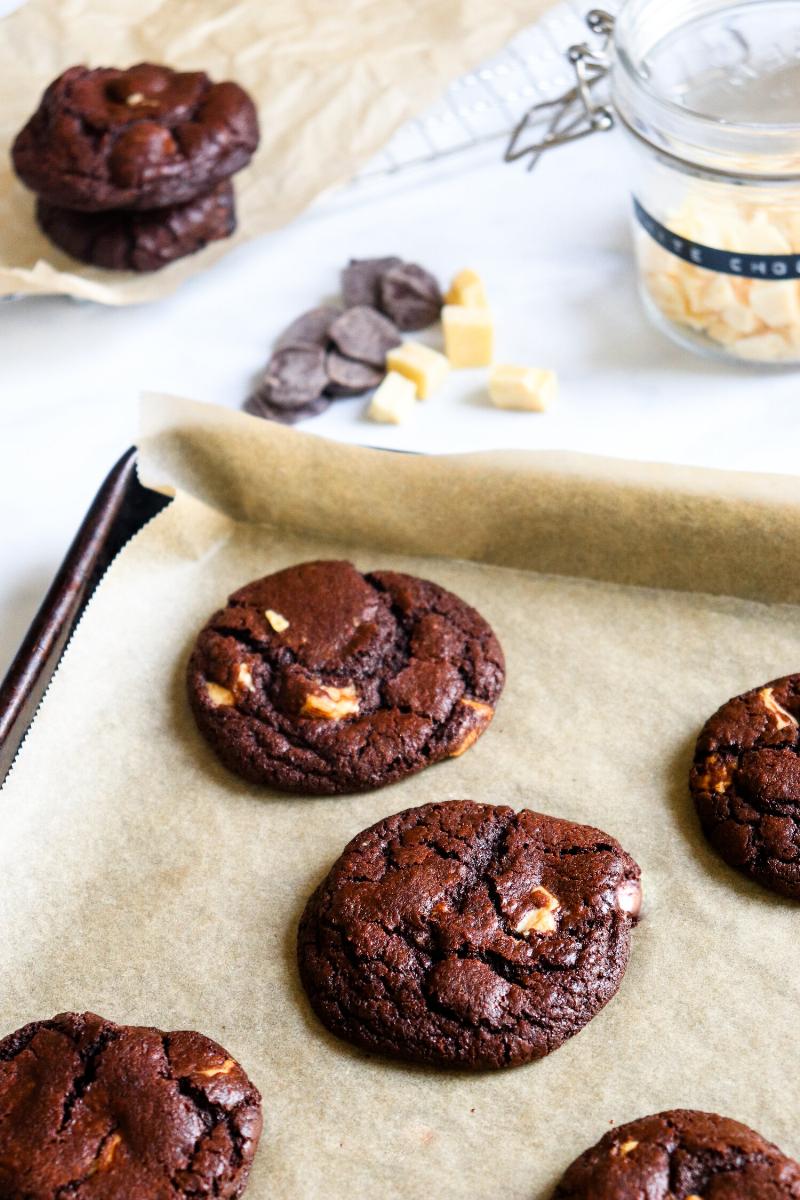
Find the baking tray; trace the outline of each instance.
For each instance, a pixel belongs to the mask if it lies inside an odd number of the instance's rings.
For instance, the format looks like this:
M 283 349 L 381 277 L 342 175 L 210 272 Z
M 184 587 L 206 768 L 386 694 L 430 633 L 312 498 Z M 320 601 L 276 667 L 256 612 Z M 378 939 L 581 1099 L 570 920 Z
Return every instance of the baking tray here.
M 7 775 L 70 638 L 86 606 L 109 565 L 128 540 L 152 518 L 171 502 L 171 498 L 142 486 L 136 474 L 136 450 L 132 446 L 113 466 L 98 491 L 0 687 L 0 786 Z
M 800 482 L 553 455 L 394 456 L 377 454 L 187 400 L 151 395 L 143 403 L 139 470 L 176 499 L 123 550 L 98 588 L 6 783 L 0 865 L 4 951 L 0 965 L 0 1027 L 11 1030 L 49 1012 L 90 1008 L 122 1023 L 202 1030 L 240 1059 L 266 1098 L 267 1132 L 247 1197 L 383 1196 L 388 1200 L 526 1200 L 550 1195 L 566 1164 L 611 1125 L 681 1105 L 730 1114 L 797 1155 L 797 1123 L 786 1104 L 787 1064 L 794 1062 L 800 973 L 787 950 L 796 939 L 797 907 L 761 892 L 719 861 L 701 835 L 685 789 L 696 731 L 723 698 L 797 667 L 800 646 Z M 303 904 L 351 837 L 385 815 L 438 797 L 467 797 L 542 811 L 609 830 L 642 865 L 647 905 L 623 988 L 600 1016 L 557 1052 L 530 1067 L 480 1078 L 439 1074 L 361 1056 L 315 1024 L 297 976 L 293 939 Z M 315 800 L 257 789 L 225 771 L 199 736 L 184 694 L 184 665 L 199 628 L 233 586 L 298 561 L 330 556 L 426 576 L 473 602 L 498 632 L 510 669 L 493 729 L 467 755 L 379 792 Z M 751 1021 L 753 1011 L 770 1012 L 769 1023 Z M 679 1030 L 680 1053 L 664 1054 Z

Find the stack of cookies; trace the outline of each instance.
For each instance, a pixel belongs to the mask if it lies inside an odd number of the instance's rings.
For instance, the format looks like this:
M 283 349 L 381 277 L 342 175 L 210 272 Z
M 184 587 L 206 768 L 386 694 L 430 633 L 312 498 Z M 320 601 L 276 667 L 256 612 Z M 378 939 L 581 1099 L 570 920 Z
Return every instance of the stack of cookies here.
M 163 66 L 144 63 L 128 69 L 71 67 L 47 88 L 36 112 L 18 135 L 11 150 L 14 167 L 21 180 L 37 195 L 37 222 L 52 242 L 75 258 L 102 268 L 141 271 L 154 271 L 233 233 L 236 223 L 232 176 L 248 164 L 259 142 L 258 118 L 252 99 L 234 82 L 213 83 L 204 72 L 178 72 Z

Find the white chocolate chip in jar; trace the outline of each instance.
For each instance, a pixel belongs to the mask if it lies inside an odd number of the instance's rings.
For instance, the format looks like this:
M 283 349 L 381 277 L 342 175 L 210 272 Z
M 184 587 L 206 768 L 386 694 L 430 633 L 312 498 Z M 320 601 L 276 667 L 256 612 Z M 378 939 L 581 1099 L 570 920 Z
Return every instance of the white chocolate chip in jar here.
M 395 371 L 389 370 L 373 396 L 366 415 L 371 420 L 386 424 L 402 424 L 411 417 L 417 406 L 417 394 L 415 382 Z
M 714 792 L 721 795 L 727 791 L 732 781 L 732 774 L 730 766 L 716 754 L 711 754 L 696 768 L 695 785 L 700 791 Z
M 665 231 L 675 235 L 672 245 L 665 234 L 659 241 L 643 228 L 636 228 L 636 242 L 645 293 L 653 306 L 673 327 L 687 332 L 717 351 L 744 362 L 770 364 L 800 361 L 800 207 L 786 196 L 772 202 L 743 190 L 741 200 L 719 185 L 694 183 L 686 193 L 682 205 L 663 216 Z M 724 265 L 717 271 L 709 260 L 708 250 L 722 253 Z
M 554 932 L 557 927 L 557 920 L 555 915 L 561 907 L 558 899 L 547 888 L 539 887 L 532 895 L 531 900 L 535 906 L 524 913 L 515 927 L 515 932 L 527 938 L 531 933 L 548 934 Z
M 320 685 L 316 690 L 307 694 L 300 711 L 300 716 L 338 721 L 358 714 L 360 706 L 355 688 L 351 685 L 340 687 Z
M 486 307 L 488 303 L 486 291 L 480 276 L 473 269 L 465 268 L 455 276 L 445 297 L 445 305 L 476 307 Z

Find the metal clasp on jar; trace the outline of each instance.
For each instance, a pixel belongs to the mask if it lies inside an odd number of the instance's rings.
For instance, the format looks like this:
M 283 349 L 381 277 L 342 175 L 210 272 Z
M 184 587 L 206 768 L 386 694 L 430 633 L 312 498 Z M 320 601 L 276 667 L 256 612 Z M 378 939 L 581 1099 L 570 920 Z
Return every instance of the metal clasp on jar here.
M 559 98 L 539 103 L 526 111 L 512 132 L 504 157 L 505 162 L 514 162 L 529 156 L 528 170 L 532 170 L 544 151 L 582 139 L 596 132 L 607 132 L 614 127 L 614 113 L 608 101 L 607 81 L 611 65 L 609 52 L 614 32 L 614 17 L 604 10 L 595 8 L 586 16 L 587 24 L 591 32 L 601 39 L 599 46 L 593 48 L 587 43 L 574 44 L 567 53 L 575 72 L 576 84 Z M 530 134 L 534 140 L 522 145 Z

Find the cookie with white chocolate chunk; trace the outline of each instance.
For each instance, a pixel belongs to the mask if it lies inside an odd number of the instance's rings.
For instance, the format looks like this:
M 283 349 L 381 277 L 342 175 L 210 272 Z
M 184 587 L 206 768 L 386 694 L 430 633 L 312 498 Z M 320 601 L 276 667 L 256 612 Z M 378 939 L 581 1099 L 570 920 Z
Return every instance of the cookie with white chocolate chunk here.
M 586 1025 L 614 995 L 623 979 L 641 903 L 640 870 L 616 840 L 596 829 L 530 811 L 457 800 L 414 808 L 384 819 L 352 840 L 307 904 L 299 929 L 298 958 L 301 978 L 315 1013 L 332 1033 L 368 1051 L 437 1066 L 492 1069 L 519 1065 L 547 1055 Z
M 767 889 L 800 901 L 800 675 L 792 675 L 765 684 L 728 701 L 707 721 L 698 738 L 690 781 L 690 788 L 705 836 L 723 860 Z
M 355 792 L 380 787 L 443 760 L 463 755 L 489 726 L 506 677 L 502 649 L 489 624 L 464 601 L 434 583 L 387 570 L 362 575 L 349 562 L 322 562 L 298 564 L 239 589 L 201 631 L 188 667 L 189 700 L 201 732 L 227 768 L 253 782 L 307 795 Z
M 196 1032 L 164 1032 L 156 1028 L 119 1025 L 91 1013 L 65 1013 L 29 1024 L 0 1040 L 0 1195 L 6 1200 L 90 1200 L 146 1200 L 209 1197 L 234 1200 L 243 1194 L 262 1130 L 261 1097 L 239 1064 L 219 1044 Z
M 553 1195 L 554 1200 L 669 1200 L 800 1200 L 800 1166 L 747 1126 L 716 1114 L 687 1110 L 671 1110 L 636 1120 L 606 1133 L 598 1143 L 583 1153 L 567 1170 Z

